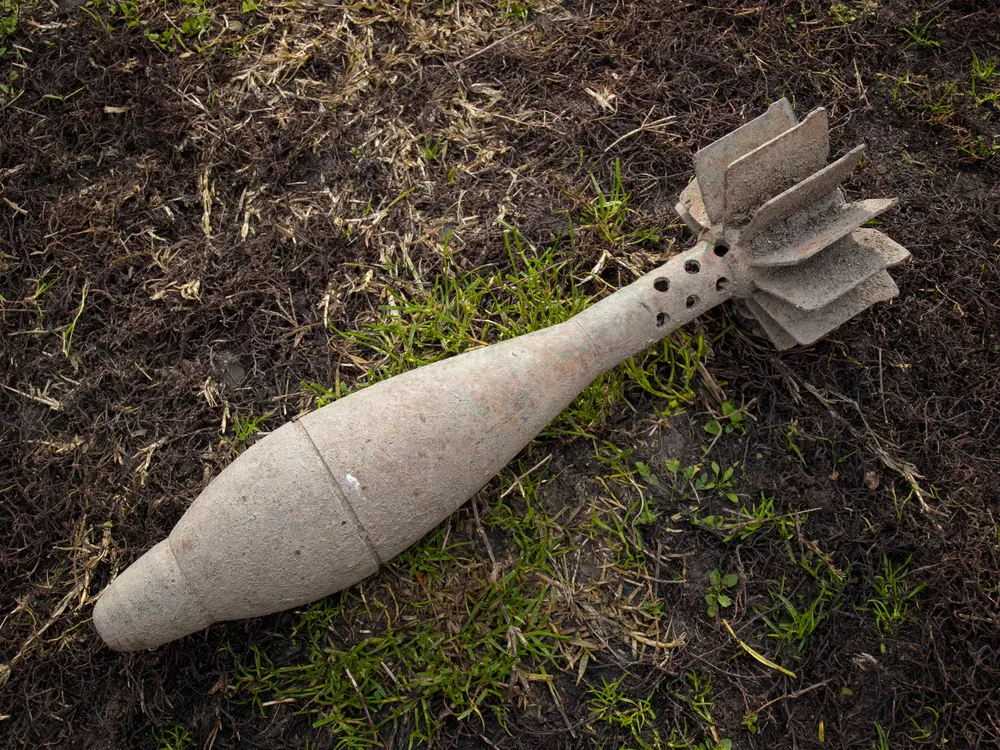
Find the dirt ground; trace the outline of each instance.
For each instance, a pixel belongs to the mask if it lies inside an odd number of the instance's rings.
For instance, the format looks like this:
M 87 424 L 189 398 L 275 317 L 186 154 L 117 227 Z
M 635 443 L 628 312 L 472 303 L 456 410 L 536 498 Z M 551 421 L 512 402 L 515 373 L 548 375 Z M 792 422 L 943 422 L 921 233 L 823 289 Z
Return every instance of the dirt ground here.
M 365 717 L 376 688 L 317 698 L 324 674 L 293 669 L 353 653 L 389 626 L 375 601 L 409 598 L 417 580 L 432 606 L 411 609 L 412 627 L 442 628 L 497 586 L 482 570 L 515 570 L 521 518 L 543 519 L 583 572 L 571 577 L 545 558 L 522 591 L 536 592 L 560 646 L 552 656 L 515 659 L 463 717 L 452 694 L 427 691 L 434 747 L 816 747 L 1000 747 L 1000 530 L 998 519 L 1000 161 L 1000 15 L 990 2 L 509 2 L 289 3 L 201 0 L 55 2 L 0 1 L 0 666 L 0 747 L 311 748 L 421 745 L 412 722 Z M 454 560 L 424 573 L 420 556 L 405 557 L 353 591 L 310 610 L 221 625 L 150 652 L 121 656 L 102 646 L 90 622 L 93 599 L 114 576 L 165 535 L 204 486 L 256 436 L 317 405 L 317 394 L 363 382 L 372 357 L 337 334 L 377 320 L 392 288 L 420 293 L 440 274 L 508 272 L 510 226 L 541 248 L 574 227 L 572 244 L 558 246 L 588 295 L 629 281 L 691 242 L 671 208 L 691 175 L 691 154 L 786 95 L 800 114 L 820 105 L 830 111 L 834 154 L 866 142 L 867 160 L 846 187 L 851 196 L 900 198 L 879 227 L 914 254 L 895 274 L 902 295 L 867 312 L 814 346 L 777 355 L 726 307 L 671 341 L 671 352 L 708 347 L 674 407 L 627 379 L 624 396 L 587 430 L 543 438 L 421 547 L 422 553 L 463 543 Z M 617 159 L 627 207 L 611 235 L 595 217 L 595 184 L 610 191 Z M 684 480 L 684 466 L 731 468 L 735 501 Z M 546 482 L 534 505 L 503 488 L 545 458 Z M 775 511 L 761 527 L 713 525 L 712 519 L 773 501 Z M 639 497 L 646 511 L 615 543 L 602 536 L 617 512 Z M 747 656 L 741 641 L 797 675 L 792 678 Z M 708 613 L 705 595 L 714 586 L 731 603 Z M 620 553 L 626 548 L 644 553 L 633 570 Z M 472 672 L 454 654 L 456 685 Z M 720 411 L 722 401 L 739 409 L 739 425 Z M 713 441 L 712 424 L 737 428 Z

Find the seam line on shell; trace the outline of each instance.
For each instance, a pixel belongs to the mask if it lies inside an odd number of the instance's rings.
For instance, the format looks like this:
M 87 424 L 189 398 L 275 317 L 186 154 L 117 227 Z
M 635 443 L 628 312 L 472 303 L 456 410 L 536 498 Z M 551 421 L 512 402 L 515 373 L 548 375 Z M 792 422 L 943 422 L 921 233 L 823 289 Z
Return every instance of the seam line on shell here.
M 574 317 L 569 319 L 582 333 L 597 357 L 605 357 L 605 352 L 592 337 L 590 333 L 584 325 Z
M 197 603 L 202 609 L 211 618 L 213 623 L 222 621 L 224 618 L 219 617 L 206 603 L 205 599 L 201 595 L 197 588 L 191 583 L 192 579 L 185 570 L 180 559 L 175 552 L 169 536 L 164 540 L 176 567 L 182 577 L 187 588 L 193 595 Z
M 327 474 L 344 510 L 354 523 L 355 531 L 365 546 L 376 566 L 380 568 L 383 563 L 368 533 L 351 503 L 336 477 L 306 428 L 296 419 L 293 423 L 302 431 Z

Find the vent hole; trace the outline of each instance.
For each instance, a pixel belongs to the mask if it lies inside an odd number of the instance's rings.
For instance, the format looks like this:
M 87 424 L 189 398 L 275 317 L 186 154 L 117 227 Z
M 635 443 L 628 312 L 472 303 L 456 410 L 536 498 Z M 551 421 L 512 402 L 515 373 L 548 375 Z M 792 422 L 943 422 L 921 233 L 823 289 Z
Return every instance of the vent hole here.
M 656 317 L 656 325 L 659 329 L 664 326 L 668 319 L 668 317 L 666 314 L 661 312 Z
M 696 295 L 692 295 L 687 298 L 686 303 L 686 308 L 691 308 L 698 304 L 700 298 Z
M 654 287 L 657 291 L 662 292 L 668 292 L 670 285 L 669 279 L 662 277 L 658 277 L 654 282 Z
M 728 279 L 724 277 L 720 277 L 716 283 L 716 291 L 723 291 L 728 287 L 729 283 Z
M 687 273 L 692 274 L 697 274 L 700 270 L 700 263 L 696 260 L 687 260 L 684 265 L 684 269 Z
M 713 249 L 714 254 L 718 257 L 724 257 L 729 251 L 729 247 L 725 244 L 720 243 L 715 245 Z

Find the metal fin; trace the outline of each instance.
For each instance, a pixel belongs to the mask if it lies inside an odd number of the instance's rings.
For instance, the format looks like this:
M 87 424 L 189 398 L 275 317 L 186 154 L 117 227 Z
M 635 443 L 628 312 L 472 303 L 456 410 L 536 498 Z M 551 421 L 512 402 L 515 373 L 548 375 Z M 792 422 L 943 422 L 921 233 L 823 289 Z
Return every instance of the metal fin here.
M 749 246 L 750 265 L 756 267 L 773 267 L 795 265 L 809 258 L 843 238 L 868 221 L 895 205 L 897 199 L 870 199 L 837 206 L 814 216 L 805 216 L 797 222 L 786 221 L 759 235 Z
M 828 117 L 825 109 L 817 109 L 812 112 L 798 125 L 788 130 L 736 160 L 725 171 L 724 209 L 723 226 L 727 228 L 732 224 L 747 223 L 754 212 L 767 201 L 802 181 L 825 166 L 829 155 Z
M 724 182 L 726 169 L 736 160 L 786 131 L 797 123 L 797 119 L 788 100 L 783 98 L 772 104 L 765 113 L 697 152 L 694 157 L 694 167 L 708 219 L 712 223 L 718 223 L 723 218 Z
M 755 292 L 752 298 L 775 323 L 800 344 L 805 345 L 813 343 L 854 316 L 876 303 L 887 301 L 898 295 L 899 289 L 886 271 L 881 271 L 874 276 L 820 309 L 810 312 L 805 312 L 765 292 Z
M 689 184 L 680 194 L 679 201 L 674 209 L 697 236 L 710 225 L 698 182 L 696 177 Z
M 756 275 L 756 284 L 759 289 L 800 309 L 810 311 L 822 308 L 869 279 L 882 270 L 897 265 L 909 258 L 909 251 L 876 229 L 857 229 L 852 234 L 837 241 L 825 251 L 797 265 L 763 270 Z
M 748 315 L 754 318 L 779 350 L 811 343 L 870 306 L 897 296 L 898 288 L 885 270 L 910 258 L 907 250 L 875 229 L 860 227 L 897 203 L 895 199 L 870 199 L 847 203 L 841 186 L 857 166 L 866 147 L 859 145 L 827 166 L 830 149 L 828 115 L 821 107 L 797 123 L 786 100 L 779 101 L 753 121 L 695 154 L 696 177 L 683 190 L 675 210 L 700 238 L 719 250 L 714 255 L 726 258 L 728 280 L 737 282 L 730 292 Z
M 763 329 L 774 345 L 779 350 L 786 350 L 794 347 L 799 343 L 789 334 L 756 302 L 751 298 L 744 300 L 747 308 Z
M 839 186 L 856 168 L 865 149 L 863 144 L 856 147 L 836 161 L 763 204 L 754 215 L 750 223 L 740 234 L 741 243 L 747 244 L 764 231 L 798 212 L 807 210 L 825 197 L 836 191 Z

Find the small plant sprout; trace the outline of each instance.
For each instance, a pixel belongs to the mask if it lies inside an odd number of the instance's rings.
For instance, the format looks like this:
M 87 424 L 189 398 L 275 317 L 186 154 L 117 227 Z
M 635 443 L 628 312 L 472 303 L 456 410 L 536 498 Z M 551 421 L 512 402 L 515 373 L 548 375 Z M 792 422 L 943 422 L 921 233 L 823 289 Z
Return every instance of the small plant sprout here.
M 922 583 L 912 587 L 906 579 L 910 574 L 909 566 L 912 555 L 899 565 L 894 565 L 884 553 L 882 559 L 882 572 L 875 576 L 871 583 L 876 595 L 865 604 L 874 613 L 877 627 L 882 634 L 888 636 L 894 635 L 909 618 L 909 605 L 926 584 Z
M 248 415 L 245 417 L 237 418 L 234 423 L 235 439 L 239 442 L 244 442 L 254 435 L 262 431 L 261 425 L 272 416 L 270 413 L 258 416 Z
M 989 58 L 980 59 L 975 52 L 972 52 L 972 72 L 970 78 L 970 85 L 969 96 L 980 106 L 990 104 L 997 107 L 1000 100 L 1000 75 L 997 61 Z
M 732 402 L 727 400 L 721 406 L 721 415 L 706 422 L 703 429 L 711 435 L 716 438 L 723 434 L 728 435 L 733 433 L 744 434 L 745 430 L 743 423 L 745 419 L 745 415 L 743 411 L 734 406 Z
M 890 750 L 890 745 L 889 738 L 890 734 L 888 730 L 883 729 L 878 723 L 875 724 L 876 736 L 876 741 L 875 746 L 876 750 Z
M 942 14 L 940 13 L 929 20 L 921 22 L 922 13 L 918 12 L 915 15 L 912 28 L 903 28 L 902 31 L 909 37 L 910 41 L 909 47 L 916 47 L 927 50 L 932 49 L 937 49 L 941 47 L 940 43 L 930 38 L 930 31 L 938 19 Z
M 709 589 L 705 596 L 705 600 L 708 606 L 707 613 L 711 618 L 718 615 L 721 609 L 725 609 L 733 606 L 733 600 L 726 592 L 735 588 L 738 582 L 738 576 L 734 573 L 728 573 L 723 577 L 718 570 L 712 570 L 709 574 Z
M 197 743 L 188 730 L 182 725 L 177 724 L 163 729 L 153 728 L 153 735 L 154 739 L 157 743 L 158 750 L 193 750 L 197 747 Z
M 649 698 L 641 699 L 634 699 L 627 696 L 622 686 L 625 675 L 613 682 L 604 681 L 601 687 L 590 686 L 588 704 L 592 720 L 629 730 L 641 746 L 648 746 L 641 738 L 642 730 L 657 718 Z
M 693 483 L 695 491 L 716 491 L 734 503 L 738 502 L 739 498 L 732 490 L 734 485 L 732 479 L 735 467 L 729 467 L 722 469 L 718 463 L 713 461 L 708 470 L 702 472 Z
M 858 13 L 856 9 L 844 3 L 835 3 L 828 9 L 828 14 L 832 22 L 839 25 L 843 25 L 855 22 L 858 18 Z
M 586 224 L 595 227 L 602 239 L 609 243 L 614 243 L 622 239 L 622 231 L 627 219 L 629 210 L 628 205 L 631 195 L 624 187 L 621 178 L 621 160 L 615 159 L 610 190 L 606 192 L 601 188 L 595 177 L 591 174 L 591 181 L 596 195 L 589 203 L 583 214 L 583 219 Z
M 659 486 L 660 482 L 658 477 L 652 470 L 649 465 L 638 460 L 635 465 L 638 472 L 643 481 L 647 484 L 654 487 Z
M 826 607 L 833 598 L 833 591 L 821 580 L 819 593 L 808 605 L 800 609 L 783 593 L 784 583 L 779 591 L 768 590 L 769 594 L 777 606 L 774 615 L 762 618 L 771 631 L 768 635 L 785 645 L 795 645 L 800 652 L 803 648 L 806 640 L 827 616 Z

